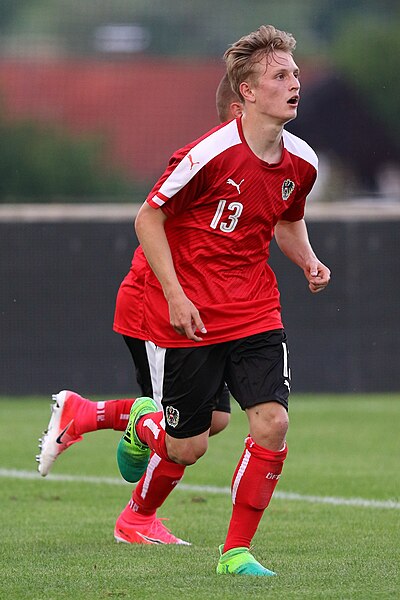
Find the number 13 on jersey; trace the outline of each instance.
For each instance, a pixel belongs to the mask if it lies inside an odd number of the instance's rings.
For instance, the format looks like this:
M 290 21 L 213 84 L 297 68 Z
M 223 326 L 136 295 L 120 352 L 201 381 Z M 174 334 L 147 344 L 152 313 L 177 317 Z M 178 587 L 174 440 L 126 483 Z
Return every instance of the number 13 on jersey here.
M 233 212 L 227 216 L 229 222 L 221 221 L 227 200 L 221 199 L 218 204 L 215 214 L 209 226 L 213 229 L 217 229 L 218 225 L 221 231 L 228 232 L 232 232 L 235 228 L 237 224 L 243 209 L 243 204 L 239 202 L 232 202 L 227 206 L 227 210 Z

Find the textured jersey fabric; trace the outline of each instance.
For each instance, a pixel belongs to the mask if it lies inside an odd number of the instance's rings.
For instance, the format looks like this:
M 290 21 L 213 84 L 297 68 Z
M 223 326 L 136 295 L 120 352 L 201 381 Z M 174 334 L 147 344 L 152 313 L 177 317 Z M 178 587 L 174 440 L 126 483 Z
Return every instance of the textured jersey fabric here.
M 147 262 L 141 247 L 139 246 L 134 253 L 130 270 L 123 280 L 118 290 L 115 309 L 113 329 L 118 333 L 134 338 L 145 340 L 149 339 L 144 320 L 144 310 L 143 299 L 145 278 L 148 266 Z
M 193 342 L 175 332 L 170 325 L 168 309 L 160 284 L 148 265 L 145 280 L 143 302 L 143 320 L 150 339 L 161 347 L 180 347 L 218 343 L 282 327 L 279 293 L 275 276 L 268 264 L 269 246 L 278 219 L 296 221 L 303 218 L 306 197 L 316 180 L 317 158 L 313 150 L 301 139 L 284 130 L 282 155 L 279 163 L 269 164 L 258 158 L 251 150 L 244 139 L 240 118 L 213 129 L 201 138 L 181 149 L 173 155 L 165 172 L 148 195 L 147 202 L 155 209 L 161 209 L 168 217 L 165 228 L 178 278 L 186 294 L 198 309 L 207 330 L 203 342 Z

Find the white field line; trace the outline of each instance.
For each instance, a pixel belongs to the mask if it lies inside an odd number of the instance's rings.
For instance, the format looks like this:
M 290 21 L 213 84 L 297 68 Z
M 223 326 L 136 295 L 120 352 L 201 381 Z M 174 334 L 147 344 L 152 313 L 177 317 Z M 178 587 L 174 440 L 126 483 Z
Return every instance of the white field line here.
M 304 502 L 315 504 L 326 504 L 338 506 L 353 506 L 365 508 L 400 510 L 400 502 L 389 500 L 378 500 L 358 498 L 349 498 L 322 496 L 306 495 L 296 493 L 276 491 L 274 494 L 274 499 Z M 51 481 L 94 484 L 109 485 L 132 485 L 119 478 L 112 478 L 104 477 L 64 475 L 51 474 L 44 479 Z M 181 483 L 176 488 L 180 490 L 201 493 L 222 494 L 226 495 L 231 493 L 228 487 L 193 485 Z M 43 480 L 36 471 L 29 471 L 0 468 L 0 477 L 3 478 L 31 480 Z

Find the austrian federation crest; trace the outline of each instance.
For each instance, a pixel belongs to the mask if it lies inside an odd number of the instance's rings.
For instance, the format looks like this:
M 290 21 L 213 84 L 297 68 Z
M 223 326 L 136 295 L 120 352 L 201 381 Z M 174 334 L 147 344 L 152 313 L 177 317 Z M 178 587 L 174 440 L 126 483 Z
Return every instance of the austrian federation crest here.
M 282 199 L 283 201 L 287 201 L 293 191 L 295 187 L 295 185 L 293 181 L 289 179 L 285 179 L 282 185 Z
M 166 409 L 166 420 L 169 426 L 173 428 L 174 428 L 178 425 L 179 419 L 179 411 L 175 408 L 171 406 L 167 406 Z

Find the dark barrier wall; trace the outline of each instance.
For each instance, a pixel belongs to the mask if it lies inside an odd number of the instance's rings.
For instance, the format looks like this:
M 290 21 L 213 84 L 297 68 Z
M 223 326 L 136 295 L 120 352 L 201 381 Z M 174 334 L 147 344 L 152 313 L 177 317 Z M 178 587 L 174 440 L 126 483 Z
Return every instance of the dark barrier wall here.
M 0 394 L 51 394 L 67 387 L 85 394 L 130 396 L 138 392 L 129 353 L 121 337 L 112 331 L 114 301 L 119 284 L 128 269 L 136 242 L 131 221 L 118 222 L 0 222 L 1 277 L 0 298 Z M 400 284 L 399 221 L 347 221 L 309 221 L 309 231 L 316 253 L 332 269 L 332 283 L 324 293 L 313 295 L 309 292 L 302 272 L 273 246 L 270 259 L 280 282 L 284 318 L 290 346 L 294 392 L 351 392 L 396 391 L 400 390 L 400 370 L 396 362 L 400 352 L 399 310 Z

